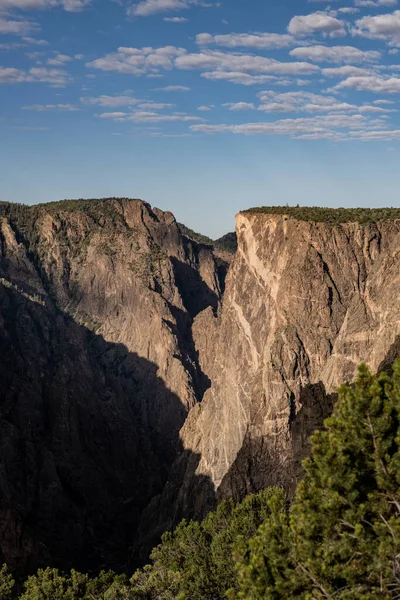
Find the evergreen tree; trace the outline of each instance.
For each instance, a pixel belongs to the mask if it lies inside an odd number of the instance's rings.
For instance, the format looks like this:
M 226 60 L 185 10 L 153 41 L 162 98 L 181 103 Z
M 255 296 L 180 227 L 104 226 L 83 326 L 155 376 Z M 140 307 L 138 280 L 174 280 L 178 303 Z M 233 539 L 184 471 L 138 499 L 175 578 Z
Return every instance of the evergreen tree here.
M 299 485 L 288 522 L 282 512 L 273 512 L 256 537 L 244 548 L 239 548 L 237 569 L 240 576 L 240 597 L 251 600 L 294 597 L 308 599 L 336 598 L 350 600 L 368 600 L 400 597 L 400 426 L 400 361 L 394 364 L 393 377 L 383 374 L 378 377 L 372 375 L 365 366 L 360 366 L 358 378 L 354 386 L 343 386 L 339 392 L 339 400 L 333 415 L 326 421 L 324 430 L 315 433 L 312 439 L 312 455 L 305 463 L 306 476 Z
M 15 582 L 13 578 L 8 569 L 7 565 L 4 564 L 0 570 L 0 600 L 11 600 L 13 597 L 13 591 L 15 586 Z
M 168 532 L 162 537 L 162 542 L 152 553 L 153 565 L 135 574 L 132 579 L 133 589 L 138 598 L 172 600 L 176 599 L 189 600 L 222 600 L 229 589 L 237 590 L 237 578 L 234 568 L 233 547 L 240 536 L 247 541 L 257 533 L 259 527 L 267 518 L 270 512 L 269 499 L 276 494 L 284 504 L 284 491 L 270 488 L 255 495 L 248 496 L 242 503 L 236 504 L 231 500 L 222 502 L 214 513 L 210 513 L 201 523 L 183 521 L 174 532 Z

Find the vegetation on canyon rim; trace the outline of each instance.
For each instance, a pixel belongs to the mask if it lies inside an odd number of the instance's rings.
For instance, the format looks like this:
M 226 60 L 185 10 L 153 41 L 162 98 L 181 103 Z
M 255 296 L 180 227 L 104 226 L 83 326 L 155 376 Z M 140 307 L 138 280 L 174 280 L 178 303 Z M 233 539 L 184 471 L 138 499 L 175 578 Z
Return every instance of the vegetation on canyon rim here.
M 372 375 L 365 366 L 360 366 L 358 378 L 354 386 L 341 386 L 334 414 L 325 421 L 324 429 L 313 434 L 311 457 L 305 461 L 305 476 L 291 505 L 281 489 L 271 488 L 246 498 L 242 503 L 224 502 L 201 522 L 182 522 L 175 531 L 164 534 L 161 544 L 152 551 L 152 564 L 136 572 L 131 579 L 104 572 L 94 579 L 76 572 L 64 575 L 53 569 L 42 570 L 27 580 L 19 597 L 12 577 L 4 565 L 0 575 L 0 600 L 43 600 L 173 600 L 214 600 L 226 598 L 249 600 L 302 598 L 306 600 L 332 598 L 344 600 L 364 600 L 400 597 L 400 361 L 395 361 L 392 374 Z
M 362 224 L 374 223 L 374 222 L 400 219 L 400 209 L 396 208 L 341 208 L 311 207 L 268 206 L 264 207 L 256 207 L 245 210 L 244 213 L 255 214 L 286 215 L 300 221 L 319 222 L 337 224 L 356 222 Z

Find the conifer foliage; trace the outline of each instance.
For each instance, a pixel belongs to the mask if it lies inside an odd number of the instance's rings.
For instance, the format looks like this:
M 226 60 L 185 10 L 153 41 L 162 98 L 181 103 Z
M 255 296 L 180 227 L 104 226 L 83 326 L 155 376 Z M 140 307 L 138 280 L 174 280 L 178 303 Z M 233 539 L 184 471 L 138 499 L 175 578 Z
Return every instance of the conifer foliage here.
M 339 391 L 339 399 L 334 414 L 326 421 L 324 430 L 315 433 L 312 439 L 312 455 L 304 464 L 307 475 L 298 487 L 295 500 L 287 516 L 284 511 L 275 511 L 261 528 L 259 534 L 246 545 L 239 547 L 237 566 L 241 589 L 239 597 L 254 600 L 265 598 L 298 598 L 311 599 L 337 598 L 349 600 L 400 598 L 400 361 L 394 365 L 392 378 L 385 374 L 375 378 L 364 365 L 360 367 L 358 378 L 354 386 L 343 386 Z M 282 551 L 285 557 L 282 565 Z

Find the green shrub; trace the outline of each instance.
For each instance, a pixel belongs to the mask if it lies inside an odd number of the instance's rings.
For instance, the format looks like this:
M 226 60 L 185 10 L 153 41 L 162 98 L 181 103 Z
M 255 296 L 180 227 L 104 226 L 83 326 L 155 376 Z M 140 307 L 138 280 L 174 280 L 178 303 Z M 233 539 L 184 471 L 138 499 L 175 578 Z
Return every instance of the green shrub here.
M 252 599 L 299 598 L 310 599 L 337 598 L 350 600 L 398 598 L 400 593 L 400 361 L 396 361 L 392 378 L 385 374 L 376 377 L 364 366 L 360 367 L 358 378 L 354 386 L 343 386 L 339 392 L 339 400 L 332 417 L 326 420 L 325 429 L 314 434 L 312 441 L 312 455 L 304 463 L 306 474 L 299 486 L 288 518 L 282 510 L 272 511 L 257 536 L 247 544 L 239 544 L 237 564 L 240 586 L 239 598 Z
M 322 222 L 336 224 L 354 222 L 365 224 L 381 221 L 393 220 L 400 219 L 400 208 L 337 208 L 311 207 L 267 206 L 252 208 L 242 211 L 245 214 L 259 214 L 284 215 L 301 221 Z

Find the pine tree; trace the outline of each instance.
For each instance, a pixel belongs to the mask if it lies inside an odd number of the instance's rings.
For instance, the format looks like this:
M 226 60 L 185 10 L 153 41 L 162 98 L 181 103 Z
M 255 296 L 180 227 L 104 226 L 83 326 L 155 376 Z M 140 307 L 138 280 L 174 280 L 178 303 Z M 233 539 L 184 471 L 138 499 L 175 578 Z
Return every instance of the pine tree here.
M 339 401 L 333 416 L 325 422 L 325 429 L 313 435 L 311 458 L 305 461 L 306 477 L 299 486 L 291 515 L 291 526 L 297 564 L 309 580 L 315 598 L 335 597 L 361 599 L 395 597 L 397 565 L 397 557 L 400 552 L 400 427 L 400 362 L 396 362 L 392 379 L 385 374 L 378 377 L 372 375 L 364 365 L 360 367 L 358 378 L 354 386 L 343 386 L 339 392 Z
M 400 361 L 394 365 L 392 378 L 385 374 L 373 376 L 365 366 L 360 366 L 358 378 L 354 386 L 342 386 L 334 413 L 325 423 L 324 429 L 313 435 L 311 457 L 303 463 L 307 474 L 297 488 L 296 497 L 287 520 L 282 510 L 273 511 L 257 536 L 238 552 L 237 569 L 239 576 L 240 597 L 249 600 L 299 598 L 306 600 L 330 599 L 353 600 L 394 599 L 400 596 Z
M 13 597 L 13 591 L 15 586 L 15 582 L 11 574 L 8 569 L 7 565 L 4 564 L 0 570 L 0 600 L 11 600 Z

